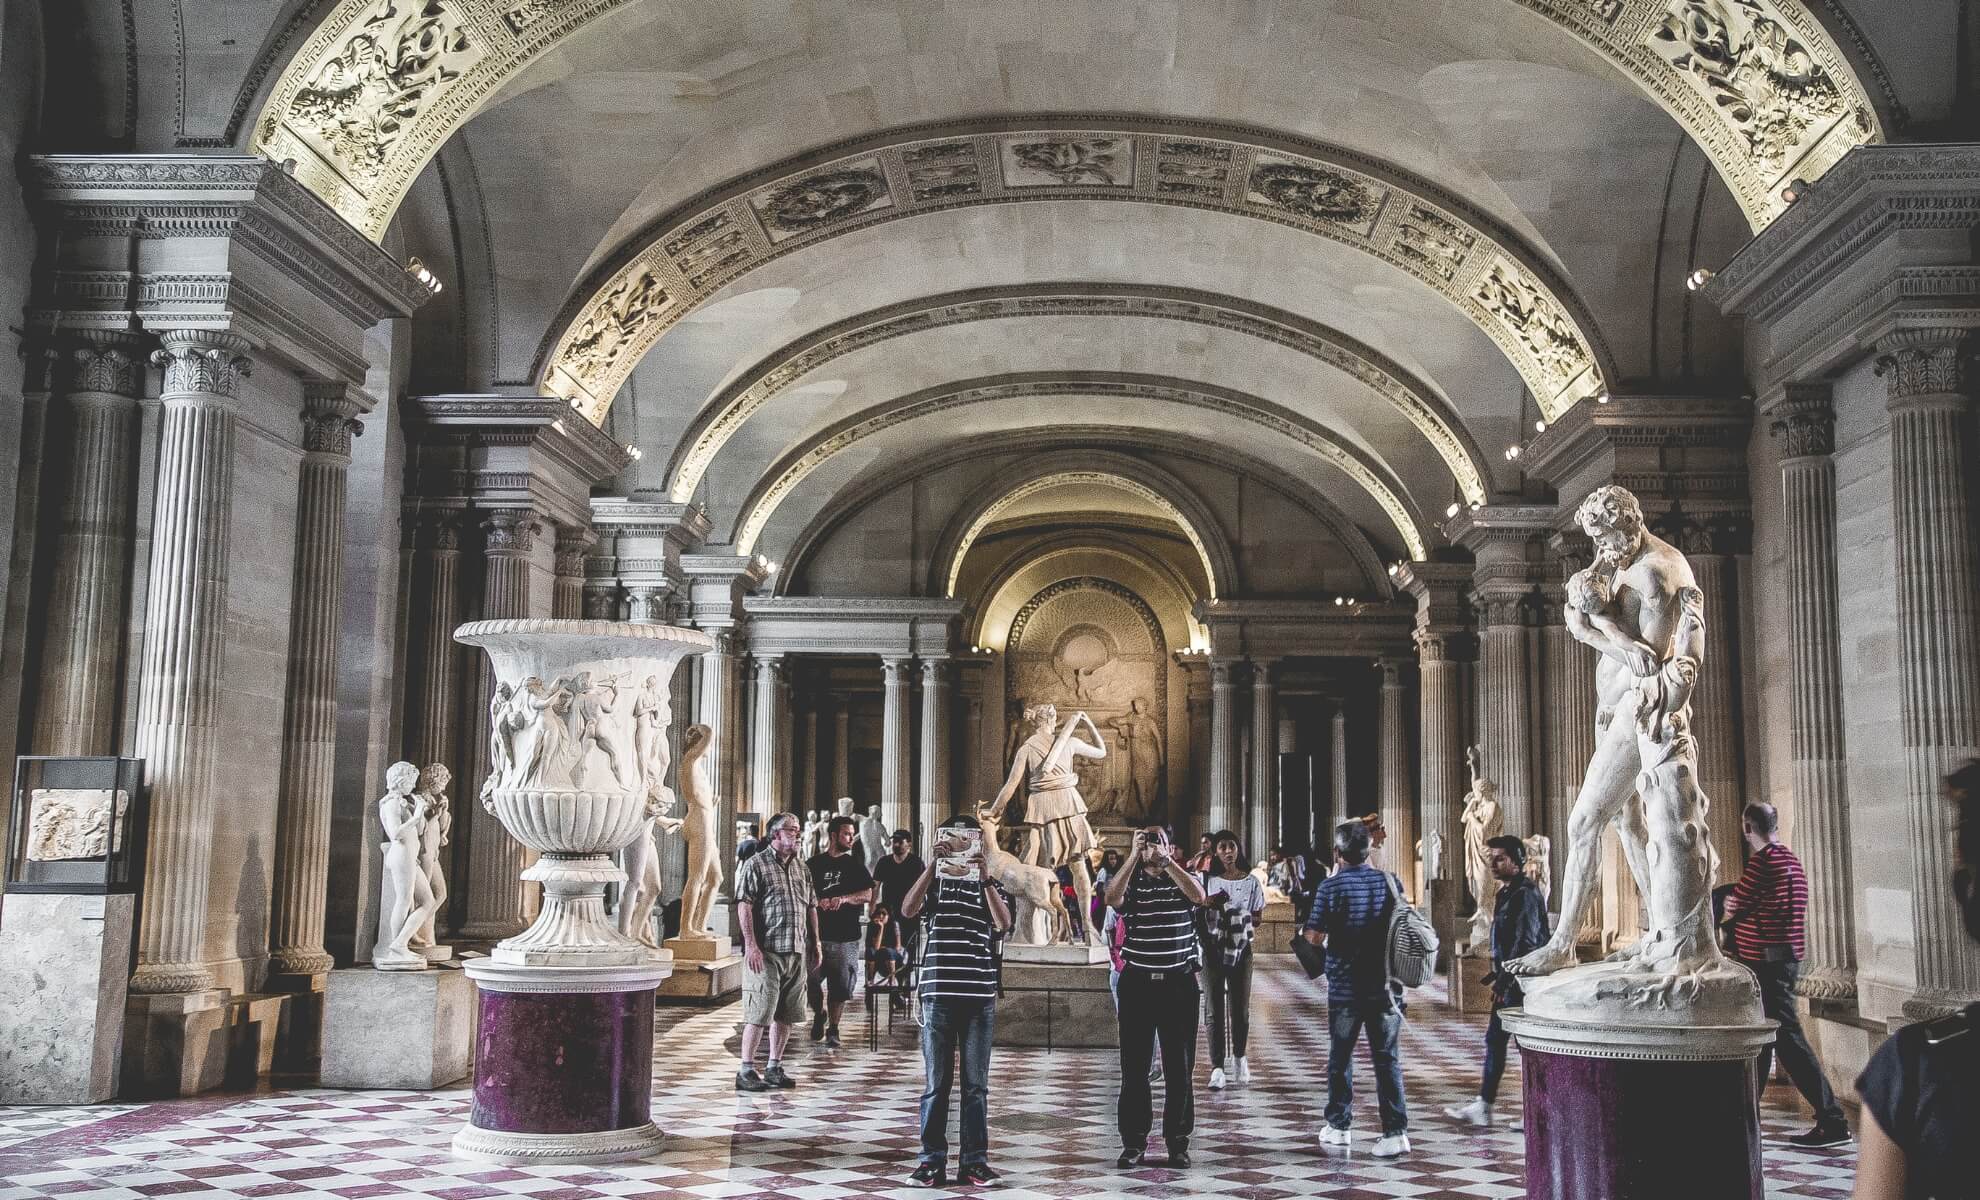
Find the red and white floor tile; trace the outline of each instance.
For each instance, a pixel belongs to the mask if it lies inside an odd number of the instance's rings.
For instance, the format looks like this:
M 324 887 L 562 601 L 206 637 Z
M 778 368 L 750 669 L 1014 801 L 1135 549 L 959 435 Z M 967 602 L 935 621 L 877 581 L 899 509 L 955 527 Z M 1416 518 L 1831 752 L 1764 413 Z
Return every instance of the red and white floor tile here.
M 296 1089 L 92 1108 L 0 1108 L 0 1200 L 52 1197 L 433 1197 L 443 1200 L 520 1196 L 549 1200 L 592 1198 L 831 1200 L 928 1195 L 905 1184 L 917 1146 L 918 1052 L 906 1022 L 867 1050 L 863 1011 L 849 1008 L 844 1050 L 826 1051 L 799 1039 L 791 1064 L 797 1091 L 739 1096 L 733 1090 L 736 1008 L 662 1010 L 656 1048 L 654 1117 L 673 1139 L 654 1160 L 606 1167 L 497 1168 L 455 1160 L 447 1144 L 467 1114 L 466 1088 L 427 1093 Z M 1317 1110 L 1324 1097 L 1324 1012 L 1318 992 L 1284 959 L 1276 959 L 1257 978 L 1249 1086 L 1212 1094 L 1199 1067 L 1195 1166 L 1185 1174 L 1157 1166 L 1126 1173 L 1113 1169 L 1116 1060 L 1111 1051 L 999 1050 L 994 1058 L 991 1103 L 992 1163 L 1004 1176 L 994 1190 L 1013 1200 L 1202 1195 L 1243 1200 L 1325 1195 L 1350 1200 L 1493 1198 L 1521 1196 L 1521 1143 L 1503 1103 L 1501 1126 L 1484 1134 L 1457 1127 L 1439 1111 L 1475 1092 L 1483 1021 L 1457 1016 L 1425 996 L 1412 1006 L 1403 1046 L 1414 1153 L 1387 1163 L 1366 1156 L 1374 1132 L 1372 1088 L 1361 1093 L 1355 1153 L 1324 1157 L 1316 1147 Z M 1802 1151 L 1779 1140 L 1808 1124 L 1791 1089 L 1775 1086 L 1766 1111 L 1768 1197 L 1777 1199 L 1848 1196 L 1854 1165 L 1852 1150 Z M 1356 1084 L 1372 1084 L 1364 1049 Z M 1503 1094 L 1519 1095 L 1516 1060 Z

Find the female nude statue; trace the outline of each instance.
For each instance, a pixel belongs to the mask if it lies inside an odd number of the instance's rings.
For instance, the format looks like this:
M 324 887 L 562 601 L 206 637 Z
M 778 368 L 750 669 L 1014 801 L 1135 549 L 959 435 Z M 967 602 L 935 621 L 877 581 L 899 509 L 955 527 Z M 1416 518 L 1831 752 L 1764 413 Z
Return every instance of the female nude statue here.
M 716 800 L 711 788 L 705 757 L 711 733 L 709 725 L 696 723 L 685 730 L 679 763 L 679 793 L 683 802 L 683 836 L 686 846 L 686 873 L 683 885 L 680 929 L 682 938 L 706 938 L 712 936 L 707 927 L 710 910 L 721 881 L 721 859 L 716 830 Z
M 410 942 L 434 909 L 432 888 L 418 866 L 423 822 L 422 806 L 413 792 L 419 781 L 420 770 L 410 762 L 393 763 L 387 772 L 387 792 L 378 802 L 379 815 L 387 840 L 380 845 L 384 855 L 379 936 L 373 954 L 373 966 L 380 970 L 424 970 L 428 964 L 425 956 L 410 949 Z

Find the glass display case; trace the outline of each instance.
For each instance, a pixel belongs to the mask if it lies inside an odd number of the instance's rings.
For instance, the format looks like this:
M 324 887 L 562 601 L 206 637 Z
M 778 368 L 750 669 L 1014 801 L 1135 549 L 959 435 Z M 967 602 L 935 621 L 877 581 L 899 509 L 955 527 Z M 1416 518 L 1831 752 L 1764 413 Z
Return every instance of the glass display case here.
M 148 810 L 141 759 L 112 757 L 29 757 L 18 758 L 9 826 L 6 884 L 8 892 L 77 893 L 136 893 L 142 884 Z

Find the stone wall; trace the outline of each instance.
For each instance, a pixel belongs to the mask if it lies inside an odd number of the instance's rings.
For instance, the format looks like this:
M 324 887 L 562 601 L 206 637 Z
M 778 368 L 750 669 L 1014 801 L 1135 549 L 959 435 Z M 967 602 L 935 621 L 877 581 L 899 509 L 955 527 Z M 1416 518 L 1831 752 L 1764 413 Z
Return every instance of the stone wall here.
M 7 0 L 0 4 L 0 313 L 10 314 L 0 325 L 0 445 L 11 449 L 0 455 L 0 562 L 11 562 L 13 556 L 24 414 L 22 347 L 15 318 L 27 301 L 36 243 L 17 172 L 20 152 L 29 137 L 39 89 L 39 6 L 24 0 Z M 16 748 L 21 679 L 12 643 L 0 647 L 0 762 L 11 764 Z M 24 582 L 11 570 L 0 617 L 26 600 Z M 12 790 L 10 781 L 6 797 L 0 797 L 0 823 L 6 819 Z

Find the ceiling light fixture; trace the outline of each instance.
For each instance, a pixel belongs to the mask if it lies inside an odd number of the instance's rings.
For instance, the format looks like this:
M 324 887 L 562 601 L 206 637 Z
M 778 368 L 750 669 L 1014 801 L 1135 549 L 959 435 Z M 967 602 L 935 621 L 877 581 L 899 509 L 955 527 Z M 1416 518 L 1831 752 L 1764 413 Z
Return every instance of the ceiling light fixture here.
M 1546 420 L 1542 419 L 1535 422 L 1535 429 L 1536 433 L 1544 433 L 1548 427 Z
M 1809 187 L 1808 181 L 1801 178 L 1795 178 L 1784 187 L 1781 193 L 1781 198 L 1785 203 L 1794 204 L 1805 195 Z
M 1459 513 L 1461 505 L 1454 500 L 1448 507 L 1446 511 L 1447 518 L 1453 518 Z
M 1595 398 L 1598 404 L 1607 405 L 1611 400 L 1611 394 L 1606 390 L 1597 394 Z
M 1715 272 L 1709 269 L 1700 267 L 1690 273 L 1686 280 L 1688 290 L 1696 291 L 1714 277 Z
M 404 270 L 433 295 L 439 295 L 443 289 L 443 283 L 424 265 L 419 257 L 413 256 L 407 259 Z

